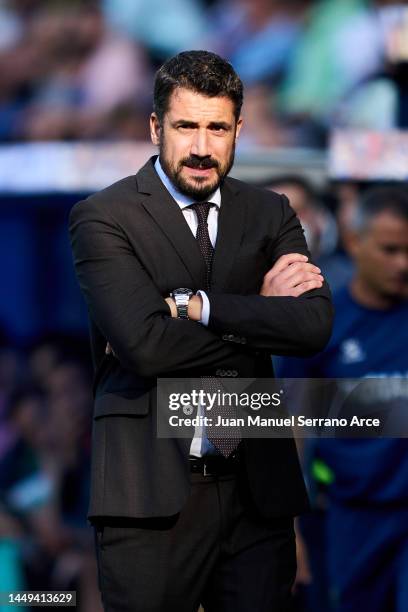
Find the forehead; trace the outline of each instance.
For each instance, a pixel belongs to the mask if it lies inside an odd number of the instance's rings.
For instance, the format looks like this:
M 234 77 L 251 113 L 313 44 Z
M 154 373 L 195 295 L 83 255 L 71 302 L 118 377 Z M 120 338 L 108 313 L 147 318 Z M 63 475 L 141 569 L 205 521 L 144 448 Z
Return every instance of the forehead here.
M 274 185 L 274 191 L 285 194 L 288 197 L 292 207 L 296 209 L 296 207 L 306 207 L 310 204 L 309 197 L 305 190 L 299 185 L 288 182 L 289 183 L 284 182 Z
M 235 119 L 234 112 L 234 105 L 231 99 L 225 96 L 216 96 L 212 97 L 184 88 L 176 88 L 172 93 L 169 100 L 168 110 L 166 114 L 171 121 L 174 121 L 182 119 L 200 123 L 219 122 L 220 121 L 232 123 Z
M 374 216 L 367 229 L 367 233 L 376 239 L 382 242 L 394 242 L 403 245 L 408 245 L 408 219 L 399 216 L 391 211 L 384 211 Z

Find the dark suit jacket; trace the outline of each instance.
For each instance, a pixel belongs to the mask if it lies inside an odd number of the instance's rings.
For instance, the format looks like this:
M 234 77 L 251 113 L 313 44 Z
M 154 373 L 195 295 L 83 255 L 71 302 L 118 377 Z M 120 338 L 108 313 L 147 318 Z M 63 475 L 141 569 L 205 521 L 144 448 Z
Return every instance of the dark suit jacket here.
M 282 254 L 290 252 L 308 253 L 301 227 L 285 196 L 258 189 L 228 177 L 221 187 L 222 199 L 209 297 L 210 317 L 208 328 L 195 322 L 172 319 L 164 299 L 174 287 L 189 287 L 194 291 L 205 288 L 205 266 L 196 241 L 177 203 L 172 199 L 154 171 L 154 157 L 134 176 L 128 177 L 75 205 L 70 216 L 70 230 L 76 273 L 89 310 L 93 356 L 96 371 L 91 494 L 89 517 L 102 516 L 147 517 L 172 515 L 179 512 L 189 493 L 188 454 L 191 440 L 156 438 L 156 377 L 197 377 L 201 375 L 237 375 L 243 377 L 273 377 L 270 354 L 308 356 L 323 349 L 331 334 L 332 309 L 328 285 L 299 297 L 262 297 L 259 293 L 264 274 Z M 291 439 L 244 440 L 245 463 L 242 476 L 248 483 L 248 494 L 258 511 L 266 517 L 299 514 L 307 508 L 307 498 L 294 443 Z M 104 351 L 108 339 L 116 356 L 106 356 Z

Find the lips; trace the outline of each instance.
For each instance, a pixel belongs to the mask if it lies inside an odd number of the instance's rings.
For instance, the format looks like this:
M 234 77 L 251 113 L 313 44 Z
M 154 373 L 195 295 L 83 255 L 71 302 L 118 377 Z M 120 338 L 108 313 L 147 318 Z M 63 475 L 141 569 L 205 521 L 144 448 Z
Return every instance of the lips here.
M 214 166 L 206 167 L 193 167 L 185 164 L 185 168 L 189 171 L 189 173 L 197 175 L 201 175 L 205 176 L 211 174 L 211 173 L 214 168 Z

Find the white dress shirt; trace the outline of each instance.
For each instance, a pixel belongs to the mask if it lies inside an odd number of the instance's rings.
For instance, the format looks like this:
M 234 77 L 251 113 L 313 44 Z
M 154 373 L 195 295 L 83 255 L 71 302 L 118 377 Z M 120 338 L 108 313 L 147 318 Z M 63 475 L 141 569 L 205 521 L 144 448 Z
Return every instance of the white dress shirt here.
M 174 186 L 164 171 L 157 156 L 155 164 L 155 169 L 159 177 L 170 194 L 179 206 L 194 236 L 196 236 L 198 225 L 198 221 L 196 213 L 192 208 L 187 208 L 197 201 L 179 192 Z M 206 201 L 213 203 L 215 205 L 210 208 L 207 222 L 211 244 L 215 247 L 217 235 L 219 210 L 221 205 L 221 193 L 219 187 Z M 207 438 L 203 426 L 196 427 L 190 449 L 190 455 L 200 457 L 205 454 L 213 454 L 217 451 Z M 209 301 L 205 291 L 201 290 L 196 292 L 202 297 L 202 311 L 200 323 L 204 325 L 208 325 L 210 310 Z M 199 405 L 197 415 L 204 415 L 203 407 Z

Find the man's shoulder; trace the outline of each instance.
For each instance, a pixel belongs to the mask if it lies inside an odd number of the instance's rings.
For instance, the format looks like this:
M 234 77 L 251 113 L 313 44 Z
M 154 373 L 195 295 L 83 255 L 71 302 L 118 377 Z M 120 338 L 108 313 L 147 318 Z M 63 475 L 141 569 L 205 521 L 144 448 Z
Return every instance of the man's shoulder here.
M 133 202 L 137 201 L 137 188 L 135 175 L 131 175 L 120 180 L 110 185 L 99 191 L 92 194 L 76 203 L 71 210 L 70 215 L 71 219 L 78 215 L 90 212 L 94 212 L 103 216 L 107 215 L 110 216 L 113 211 L 119 207 L 126 205 L 126 202 Z
M 130 205 L 133 207 L 142 201 L 147 193 L 153 193 L 157 188 L 160 181 L 154 169 L 154 157 L 152 157 L 138 170 L 136 174 L 125 177 L 97 192 L 89 196 L 75 205 L 73 211 L 81 205 L 81 209 L 97 207 L 98 211 L 103 213 L 105 208 L 108 212 L 124 209 Z
M 90 210 L 94 211 L 101 215 L 111 215 L 130 206 L 134 209 L 144 198 L 146 191 L 140 188 L 141 179 L 151 181 L 155 179 L 153 166 L 150 159 L 136 174 L 125 177 L 99 191 L 92 194 L 75 204 L 71 211 L 72 216 L 79 212 L 84 212 Z
M 121 198 L 130 196 L 135 197 L 138 192 L 137 188 L 136 175 L 131 175 L 117 181 L 101 190 L 90 195 L 87 200 L 93 203 L 100 203 L 101 206 L 105 202 L 110 203 L 120 201 Z

